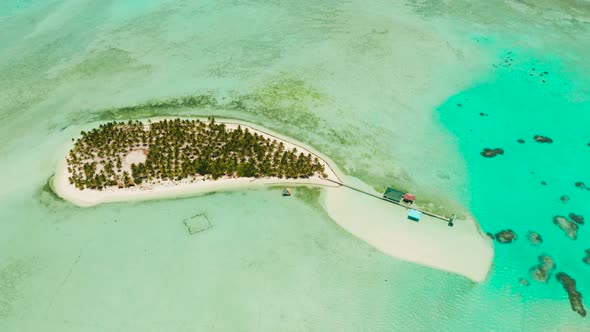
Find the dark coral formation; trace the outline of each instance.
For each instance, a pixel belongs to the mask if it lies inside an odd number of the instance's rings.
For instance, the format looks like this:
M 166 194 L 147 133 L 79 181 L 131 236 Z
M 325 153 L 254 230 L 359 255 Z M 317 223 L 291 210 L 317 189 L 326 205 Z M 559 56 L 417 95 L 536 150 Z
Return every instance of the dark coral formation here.
M 589 190 L 590 192 L 590 187 L 587 187 L 584 182 L 576 182 L 575 185 L 577 188 Z
M 563 216 L 555 216 L 553 219 L 553 223 L 561 228 L 567 236 L 573 240 L 577 240 L 577 235 L 578 225 L 570 220 Z
M 551 138 L 539 135 L 536 135 L 533 137 L 536 142 L 541 143 L 551 143 L 554 141 Z
M 546 181 L 541 181 L 541 185 L 545 185 L 543 186 L 547 185 Z
M 492 149 L 486 148 L 480 153 L 483 157 L 490 158 L 494 157 L 499 154 L 504 154 L 504 150 L 500 148 L 499 148 Z
M 585 317 L 586 313 L 582 299 L 582 294 L 576 290 L 576 281 L 564 272 L 560 272 L 556 274 L 557 280 L 562 284 L 568 295 L 568 299 L 569 299 L 572 310 L 578 313 L 580 316 Z
M 582 225 L 585 223 L 584 216 L 575 214 L 576 213 L 571 213 L 568 215 L 571 220 L 576 223 Z
M 560 199 L 563 203 L 567 203 L 565 202 L 569 201 L 569 196 L 565 195 L 562 195 L 560 198 Z
M 522 277 L 519 281 L 519 283 L 523 286 L 528 286 L 530 285 L 529 281 L 523 278 Z
M 583 262 L 586 264 L 590 265 L 590 249 L 586 249 L 585 251 L 586 255 L 587 256 L 583 258 Z
M 524 144 L 526 142 L 522 139 L 518 139 L 517 142 L 521 144 Z
M 529 271 L 531 272 L 533 279 L 539 282 L 547 282 L 550 277 L 555 270 L 556 266 L 553 260 L 550 256 L 546 255 L 539 255 L 538 258 L 539 263 L 531 267 Z
M 486 232 L 486 234 L 490 239 L 494 240 L 494 235 L 490 232 Z
M 532 244 L 537 245 L 542 243 L 543 241 L 543 240 L 540 234 L 537 233 L 532 231 L 530 231 L 527 233 L 527 237 Z
M 508 230 L 503 230 L 495 234 L 495 239 L 500 243 L 506 243 L 504 244 L 510 243 L 515 240 L 517 238 L 516 234 L 513 230 L 507 229 Z

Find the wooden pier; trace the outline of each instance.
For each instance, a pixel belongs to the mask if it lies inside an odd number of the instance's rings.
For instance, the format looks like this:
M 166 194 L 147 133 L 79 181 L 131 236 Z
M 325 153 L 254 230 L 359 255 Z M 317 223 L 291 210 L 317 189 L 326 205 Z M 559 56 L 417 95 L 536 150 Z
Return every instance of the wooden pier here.
M 446 222 L 451 226 L 455 218 L 454 214 L 450 217 L 441 216 L 421 209 L 415 207 L 411 207 L 403 203 L 388 199 L 381 196 L 361 189 L 336 181 L 329 179 L 324 179 L 326 180 L 339 185 L 361 193 L 375 198 L 395 204 L 403 207 L 407 209 L 413 209 L 419 211 L 423 214 L 438 219 L 442 220 Z

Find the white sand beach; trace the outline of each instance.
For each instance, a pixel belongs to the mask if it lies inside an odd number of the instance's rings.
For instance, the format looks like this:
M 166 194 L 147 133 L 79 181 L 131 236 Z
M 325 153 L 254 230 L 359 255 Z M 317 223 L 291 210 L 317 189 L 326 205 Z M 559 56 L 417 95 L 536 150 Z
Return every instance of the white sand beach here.
M 117 189 L 107 189 L 102 191 L 85 189 L 81 191 L 68 183 L 69 173 L 64 161 L 64 163 L 54 177 L 54 190 L 62 198 L 82 207 L 87 207 L 105 203 L 137 201 L 191 196 L 210 192 L 223 191 L 242 189 L 260 186 L 280 185 L 291 186 L 301 185 L 338 186 L 338 185 L 318 177 L 312 177 L 305 179 L 258 178 L 222 178 L 215 180 L 208 179 L 196 180 L 193 182 L 189 179 L 178 181 L 166 181 L 161 183 L 138 187 Z
M 445 221 L 423 214 L 418 223 L 407 218 L 408 210 L 407 208 L 368 196 L 343 187 L 339 188 L 327 188 L 324 194 L 323 205 L 331 218 L 347 231 L 364 240 L 382 252 L 394 257 L 464 276 L 476 282 L 481 282 L 485 280 L 491 267 L 494 255 L 493 242 L 481 232 L 476 221 L 472 220 L 455 220 L 453 227 L 449 227 Z

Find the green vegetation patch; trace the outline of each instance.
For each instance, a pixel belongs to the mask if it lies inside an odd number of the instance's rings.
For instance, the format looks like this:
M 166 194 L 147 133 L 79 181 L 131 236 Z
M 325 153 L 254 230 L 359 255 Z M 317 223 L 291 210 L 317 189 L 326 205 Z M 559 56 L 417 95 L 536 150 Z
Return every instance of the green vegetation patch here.
M 199 109 L 206 108 L 218 107 L 219 105 L 215 97 L 211 94 L 186 96 L 175 98 L 169 98 L 149 101 L 138 105 L 115 108 L 100 111 L 95 114 L 95 120 L 114 120 L 146 118 L 157 116 L 163 116 L 167 115 L 178 114 L 178 109 L 184 109 L 195 108 Z M 85 118 L 88 116 L 81 113 L 81 118 Z
M 42 205 L 49 209 L 53 212 L 55 210 L 59 208 L 68 207 L 74 206 L 70 204 L 64 200 L 56 194 L 52 186 L 52 182 L 54 177 L 52 175 L 42 187 L 38 189 L 35 196 Z
M 254 98 L 263 106 L 273 108 L 281 107 L 290 108 L 295 111 L 299 111 L 303 110 L 303 105 L 310 102 L 318 102 L 322 100 L 322 95 L 317 91 L 307 86 L 302 80 L 284 79 L 256 91 L 252 96 Z
M 81 189 L 103 190 L 110 187 L 119 188 L 133 187 L 145 183 L 154 183 L 187 180 L 192 182 L 208 178 L 217 179 L 223 177 L 235 178 L 246 177 L 306 178 L 316 175 L 326 177 L 324 166 L 318 159 L 310 154 L 303 154 L 295 149 L 287 150 L 282 142 L 259 135 L 241 127 L 230 129 L 223 123 L 218 124 L 212 117 L 209 123 L 193 120 L 184 120 L 178 119 L 144 123 L 139 121 L 113 122 L 103 124 L 89 132 L 82 132 L 67 158 L 70 183 Z
M 278 122 L 297 126 L 297 128 L 312 130 L 316 129 L 319 124 L 319 118 L 310 111 L 310 108 L 317 106 L 324 101 L 325 97 L 320 92 L 305 84 L 304 81 L 292 79 L 283 79 L 258 89 L 249 94 L 239 96 L 235 98 L 225 106 L 229 110 L 259 115 Z
M 85 78 L 91 78 L 103 76 L 112 76 L 131 69 L 140 70 L 148 70 L 149 66 L 141 64 L 134 58 L 130 52 L 116 48 L 110 48 L 110 49 L 95 51 L 85 56 L 82 61 L 69 68 L 66 68 L 60 75 L 59 79 L 64 80 L 69 80 L 76 77 Z
M 131 106 L 120 107 L 97 111 L 93 113 L 93 120 L 121 120 L 147 118 L 158 116 L 174 115 L 178 116 L 184 110 L 214 110 L 218 115 L 223 111 L 228 111 L 235 114 L 260 116 L 283 124 L 294 125 L 299 129 L 316 130 L 319 126 L 320 119 L 309 110 L 319 105 L 325 101 L 325 97 L 318 91 L 301 80 L 291 79 L 282 79 L 276 82 L 271 83 L 246 94 L 236 94 L 227 100 L 216 97 L 213 92 L 205 92 L 198 94 L 154 100 Z M 80 114 L 80 120 L 88 121 L 88 113 Z M 76 118 L 71 120 L 76 123 Z
M 294 188 L 295 197 L 300 200 L 309 205 L 313 207 L 320 207 L 319 201 L 320 199 L 321 189 L 316 187 L 299 186 Z
M 21 280 L 30 275 L 31 271 L 29 266 L 20 260 L 10 261 L 7 265 L 0 267 L 0 318 L 9 317 L 12 312 L 14 302 L 17 301 L 20 295 L 19 287 Z
M 80 211 L 80 207 L 64 199 L 57 195 L 54 187 L 53 186 L 54 176 L 52 175 L 43 185 L 38 188 L 34 194 L 34 199 L 38 204 L 34 205 L 33 209 L 39 209 L 40 215 L 46 215 L 46 216 L 59 214 L 60 217 L 56 219 L 52 218 L 47 219 L 47 222 L 56 223 L 60 223 L 74 218 Z

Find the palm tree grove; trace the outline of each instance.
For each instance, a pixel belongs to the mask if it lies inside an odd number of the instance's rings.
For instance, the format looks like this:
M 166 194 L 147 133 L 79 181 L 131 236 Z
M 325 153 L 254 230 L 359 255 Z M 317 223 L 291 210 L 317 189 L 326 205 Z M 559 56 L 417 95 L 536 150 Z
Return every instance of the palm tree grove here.
M 104 124 L 88 132 L 81 132 L 67 158 L 70 184 L 81 190 L 86 189 L 103 190 L 109 187 L 125 188 L 165 181 L 179 181 L 183 179 L 209 179 L 246 177 L 306 178 L 315 175 L 326 177 L 324 166 L 315 156 L 298 152 L 295 148 L 288 150 L 283 143 L 243 129 L 239 126 L 235 129 L 228 129 L 224 123 L 217 123 L 211 117 L 207 123 L 199 120 L 178 119 L 144 123 L 140 121 L 118 122 L 111 122 Z M 142 158 L 129 160 L 131 154 Z

